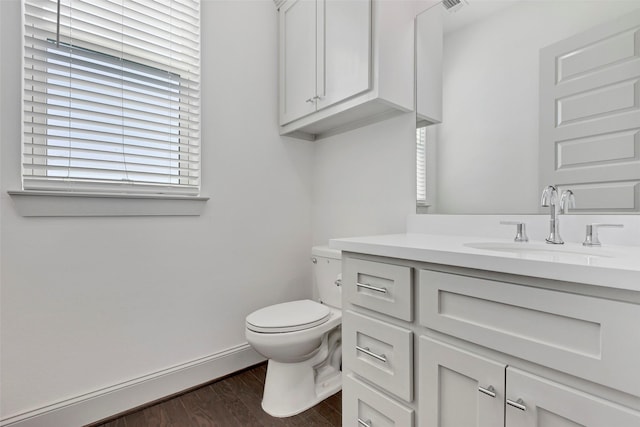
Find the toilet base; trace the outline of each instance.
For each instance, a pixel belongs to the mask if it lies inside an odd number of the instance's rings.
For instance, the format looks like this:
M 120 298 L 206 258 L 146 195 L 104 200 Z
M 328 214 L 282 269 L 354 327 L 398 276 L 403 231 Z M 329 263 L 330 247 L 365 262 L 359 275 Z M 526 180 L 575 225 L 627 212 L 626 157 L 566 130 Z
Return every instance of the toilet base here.
M 263 410 L 270 415 L 276 417 L 287 417 L 296 415 L 314 406 L 325 399 L 341 390 L 342 386 L 342 379 L 341 372 L 330 365 L 325 365 L 317 370 L 313 367 L 315 357 L 310 360 L 297 363 L 280 363 L 269 359 L 262 403 Z

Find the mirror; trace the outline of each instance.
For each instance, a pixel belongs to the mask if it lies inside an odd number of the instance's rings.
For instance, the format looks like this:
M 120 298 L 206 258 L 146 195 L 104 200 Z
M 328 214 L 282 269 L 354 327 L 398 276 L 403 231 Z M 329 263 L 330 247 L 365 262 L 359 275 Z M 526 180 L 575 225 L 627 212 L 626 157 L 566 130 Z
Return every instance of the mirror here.
M 540 49 L 638 9 L 640 5 L 636 0 L 592 0 L 556 1 L 534 0 L 469 0 L 453 13 L 447 12 L 440 3 L 433 4 L 416 18 L 417 49 L 420 49 L 419 32 L 424 15 L 441 15 L 443 24 L 442 93 L 442 123 L 428 126 L 426 130 L 426 178 L 427 207 L 418 207 L 418 212 L 457 214 L 528 214 L 540 212 L 539 123 L 539 73 Z M 417 83 L 417 104 L 423 98 L 433 97 L 433 92 Z M 425 73 L 425 65 L 416 55 L 417 75 Z

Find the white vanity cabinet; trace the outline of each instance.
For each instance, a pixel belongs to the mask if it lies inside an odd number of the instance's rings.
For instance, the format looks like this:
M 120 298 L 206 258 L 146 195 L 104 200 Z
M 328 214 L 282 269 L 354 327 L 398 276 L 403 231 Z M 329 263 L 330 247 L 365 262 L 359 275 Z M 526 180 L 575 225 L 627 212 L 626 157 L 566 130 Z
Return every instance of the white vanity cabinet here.
M 412 2 L 391 2 L 380 0 L 289 0 L 279 8 L 279 105 L 281 134 L 310 140 L 337 133 L 372 122 L 402 111 L 412 111 L 414 99 L 413 46 L 413 19 L 415 12 Z
M 410 322 L 401 319 L 413 320 L 413 268 L 384 262 L 373 262 L 347 256 L 343 261 L 343 315 L 342 338 L 344 388 L 343 393 L 343 426 L 414 426 L 414 411 L 411 403 L 414 399 L 414 372 L 413 368 L 414 336 Z
M 373 426 L 392 424 L 373 423 L 376 412 L 389 411 L 398 416 L 412 415 L 410 425 L 429 427 L 576 427 L 640 427 L 640 291 L 626 290 L 405 259 L 350 252 L 343 249 L 343 367 L 345 382 L 343 397 L 343 425 L 357 425 L 357 417 Z
M 590 394 L 507 365 L 503 362 L 495 361 L 424 336 L 420 338 L 419 362 L 422 370 L 420 378 L 420 425 L 426 426 L 505 427 L 539 427 L 612 426 L 620 427 L 640 426 L 640 413 L 625 407 Z

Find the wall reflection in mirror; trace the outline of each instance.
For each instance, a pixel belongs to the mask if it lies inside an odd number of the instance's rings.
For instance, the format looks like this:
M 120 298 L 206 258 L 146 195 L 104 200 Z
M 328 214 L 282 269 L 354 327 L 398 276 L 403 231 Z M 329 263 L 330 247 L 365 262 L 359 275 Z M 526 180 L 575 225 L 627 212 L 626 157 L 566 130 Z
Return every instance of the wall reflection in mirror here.
M 446 11 L 442 4 L 433 2 L 416 18 L 417 126 L 427 125 L 424 131 L 424 172 L 419 178 L 425 193 L 418 202 L 418 212 L 456 214 L 540 213 L 540 191 L 546 185 L 557 183 L 576 192 L 576 212 L 640 213 L 640 101 L 638 75 L 624 78 L 630 84 L 612 83 L 597 74 L 607 61 L 617 68 L 628 67 L 640 69 L 640 4 L 637 0 L 620 1 L 469 0 L 453 13 Z M 623 19 L 636 19 L 638 25 L 623 33 L 629 35 L 617 45 L 609 45 L 609 39 L 588 44 L 565 55 L 566 61 L 555 58 L 550 67 L 568 66 L 577 67 L 570 81 L 558 81 L 554 99 L 541 102 L 541 50 L 603 25 Z M 441 70 L 432 44 L 439 41 L 424 34 L 442 31 L 442 103 L 440 112 L 436 106 L 440 95 L 432 77 L 421 83 L 422 76 Z M 541 119 L 553 122 L 551 150 L 565 156 L 564 163 L 558 158 L 540 160 L 541 139 L 550 137 L 541 128 Z M 544 182 L 557 178 L 547 171 L 564 166 L 576 181 Z M 623 123 L 615 131 L 605 129 L 612 113 L 624 115 Z M 611 209 L 589 201 L 597 190 L 598 199 L 611 199 Z M 612 163 L 622 164 L 625 173 L 609 172 Z M 604 183 L 608 174 L 616 174 L 617 184 Z M 571 130 L 561 144 L 556 133 L 564 134 L 565 130 Z M 591 89 L 575 89 L 584 82 L 591 84 Z M 593 158 L 598 150 L 606 153 Z

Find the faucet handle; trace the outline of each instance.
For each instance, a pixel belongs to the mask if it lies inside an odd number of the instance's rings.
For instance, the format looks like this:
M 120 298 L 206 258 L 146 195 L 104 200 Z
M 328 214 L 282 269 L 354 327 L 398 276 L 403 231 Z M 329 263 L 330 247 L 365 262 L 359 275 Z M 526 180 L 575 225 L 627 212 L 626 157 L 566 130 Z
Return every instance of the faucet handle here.
M 585 241 L 583 242 L 583 246 L 601 246 L 601 243 L 598 238 L 598 228 L 604 227 L 615 228 L 622 228 L 625 226 L 622 224 L 594 223 L 591 223 L 586 225 L 586 232 Z
M 505 225 L 516 225 L 516 235 L 514 239 L 515 242 L 528 242 L 529 240 L 526 233 L 526 223 L 518 221 L 500 221 L 500 224 Z
M 570 190 L 566 190 L 562 192 L 560 202 L 560 210 L 561 212 L 566 214 L 568 210 L 568 208 L 575 208 L 575 198 L 574 193 Z
M 543 190 L 541 198 L 541 206 L 544 207 L 548 207 L 552 204 L 556 204 L 557 194 L 557 187 L 553 186 L 554 185 L 549 185 Z

